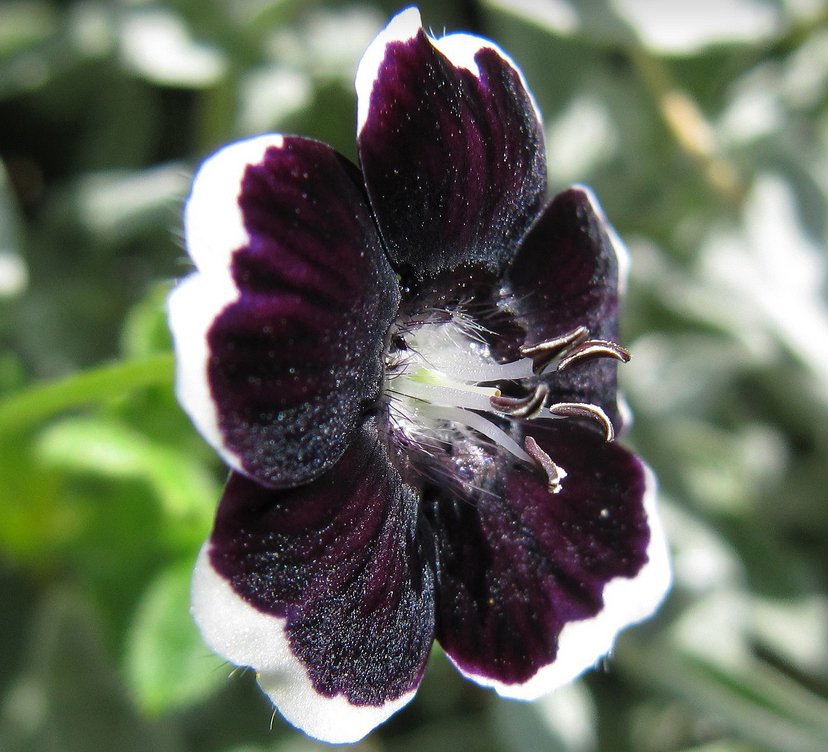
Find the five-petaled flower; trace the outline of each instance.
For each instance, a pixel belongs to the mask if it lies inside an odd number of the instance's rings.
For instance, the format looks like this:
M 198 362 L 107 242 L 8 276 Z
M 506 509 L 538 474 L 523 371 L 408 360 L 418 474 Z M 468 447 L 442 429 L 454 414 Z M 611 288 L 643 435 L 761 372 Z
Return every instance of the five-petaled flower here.
M 590 192 L 575 186 L 548 200 L 541 118 L 517 68 L 492 42 L 462 33 L 429 39 L 414 7 L 397 15 L 367 50 L 357 73 L 359 169 L 322 142 L 273 134 L 232 144 L 209 159 L 198 172 L 186 209 L 186 246 L 198 270 L 175 288 L 168 305 L 178 360 L 178 396 L 197 426 L 232 467 L 212 532 L 195 568 L 192 611 L 208 645 L 231 662 L 256 669 L 260 684 L 287 720 L 319 739 L 341 742 L 359 739 L 413 697 L 435 638 L 462 674 L 511 698 L 534 698 L 576 677 L 610 649 L 618 630 L 651 614 L 669 585 L 666 545 L 655 513 L 652 479 L 641 461 L 611 440 L 622 422 L 616 394 L 616 366 L 629 357 L 617 340 L 619 245 Z

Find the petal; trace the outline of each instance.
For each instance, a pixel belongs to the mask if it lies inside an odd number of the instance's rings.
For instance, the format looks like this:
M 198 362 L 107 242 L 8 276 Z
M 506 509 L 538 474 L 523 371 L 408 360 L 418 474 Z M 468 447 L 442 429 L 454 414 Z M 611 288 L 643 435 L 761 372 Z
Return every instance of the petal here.
M 526 344 L 533 344 L 563 335 L 579 326 L 586 326 L 592 338 L 618 341 L 619 271 L 623 277 L 627 264 L 626 252 L 591 191 L 581 186 L 575 186 L 556 195 L 527 235 L 506 275 L 511 309 L 526 326 Z M 585 402 L 601 406 L 620 430 L 621 422 L 617 399 L 617 363 L 609 358 L 574 365 L 564 373 L 548 372 L 546 380 L 550 388 L 550 402 Z
M 316 738 L 336 743 L 356 741 L 410 700 L 420 681 L 431 646 L 434 627 L 432 569 L 421 549 L 416 499 L 389 464 L 384 450 L 365 431 L 330 473 L 305 486 L 288 490 L 267 489 L 239 474 L 232 474 L 220 506 L 213 533 L 196 566 L 193 589 L 193 613 L 207 644 L 231 662 L 255 668 L 262 687 L 288 721 Z
M 306 139 L 270 136 L 233 144 L 212 157 L 199 171 L 186 210 L 187 249 L 200 270 L 174 290 L 168 306 L 177 351 L 179 399 L 204 435 L 234 468 L 273 486 L 294 485 L 317 477 L 340 458 L 365 410 L 379 394 L 384 337 L 397 309 L 399 294 L 396 278 L 384 255 L 356 170 L 328 146 Z
M 515 64 L 489 40 L 458 33 L 430 41 L 421 27 L 419 12 L 412 7 L 396 16 L 366 51 L 357 73 L 359 153 L 370 199 L 392 261 L 402 274 L 422 280 L 465 264 L 477 264 L 494 271 L 502 270 L 539 210 L 546 185 L 543 133 L 539 113 Z
M 559 493 L 550 493 L 544 478 L 524 466 L 503 469 L 494 488 L 450 502 L 441 498 L 427 511 L 438 540 L 438 640 L 464 675 L 509 697 L 531 700 L 575 678 L 611 649 L 617 631 L 650 615 L 662 599 L 670 582 L 665 540 L 654 508 L 653 479 L 638 459 L 618 445 L 605 443 L 594 432 L 563 422 L 550 428 L 533 429 L 534 439 L 566 473 Z

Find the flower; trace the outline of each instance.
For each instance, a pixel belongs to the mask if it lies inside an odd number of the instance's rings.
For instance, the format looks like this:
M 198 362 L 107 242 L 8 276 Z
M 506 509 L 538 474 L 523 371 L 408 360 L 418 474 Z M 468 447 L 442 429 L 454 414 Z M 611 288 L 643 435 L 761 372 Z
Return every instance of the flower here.
M 435 638 L 462 674 L 506 697 L 531 699 L 575 678 L 609 650 L 618 630 L 651 614 L 669 586 L 666 546 L 654 508 L 653 480 L 640 460 L 611 440 L 622 421 L 616 395 L 616 365 L 629 357 L 616 340 L 620 247 L 590 191 L 575 186 L 547 201 L 541 117 L 517 67 L 494 43 L 464 33 L 429 39 L 414 7 L 399 13 L 369 46 L 357 72 L 359 169 L 322 142 L 270 134 L 230 145 L 211 157 L 198 172 L 185 213 L 187 248 L 198 270 L 174 289 L 168 307 L 178 360 L 177 395 L 196 425 L 232 468 L 212 532 L 195 567 L 192 611 L 206 642 L 229 661 L 256 669 L 260 684 L 287 720 L 320 740 L 356 741 L 412 699 Z

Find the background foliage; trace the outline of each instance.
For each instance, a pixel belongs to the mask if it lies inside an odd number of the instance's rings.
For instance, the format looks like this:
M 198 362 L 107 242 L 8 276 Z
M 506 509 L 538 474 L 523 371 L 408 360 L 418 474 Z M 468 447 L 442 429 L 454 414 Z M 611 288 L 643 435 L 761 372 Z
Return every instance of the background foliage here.
M 825 292 L 828 181 L 828 7 L 820 0 L 722 0 L 716 3 L 633 0 L 422 0 L 423 19 L 434 31 L 468 29 L 495 38 L 522 66 L 547 120 L 551 188 L 578 181 L 592 185 L 631 251 L 633 263 L 623 330 L 635 357 L 621 375 L 637 420 L 627 440 L 648 458 L 660 479 L 664 512 L 673 544 L 676 586 L 658 618 L 623 635 L 611 659 L 584 680 L 533 705 L 505 702 L 459 678 L 438 654 L 414 703 L 359 746 L 366 750 L 664 751 L 668 750 L 818 752 L 828 749 L 828 514 L 828 309 Z M 275 718 L 248 672 L 232 673 L 203 646 L 189 619 L 187 588 L 193 557 L 208 532 L 225 471 L 195 433 L 171 396 L 172 366 L 162 304 L 172 281 L 188 269 L 180 246 L 179 213 L 193 167 L 211 150 L 234 138 L 272 129 L 317 136 L 353 158 L 353 73 L 364 46 L 397 7 L 394 2 L 310 2 L 298 0 L 169 0 L 165 3 L 91 0 L 0 0 L 0 747 L 4 752 L 114 750 L 289 752 L 319 748 Z

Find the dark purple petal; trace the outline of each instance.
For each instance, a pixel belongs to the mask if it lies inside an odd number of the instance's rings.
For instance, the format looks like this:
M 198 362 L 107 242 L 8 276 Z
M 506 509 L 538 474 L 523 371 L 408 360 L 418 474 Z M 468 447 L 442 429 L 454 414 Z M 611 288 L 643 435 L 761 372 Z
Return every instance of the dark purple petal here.
M 397 280 L 385 257 L 355 169 L 329 147 L 310 140 L 284 137 L 281 146 L 269 146 L 257 162 L 248 164 L 235 191 L 247 241 L 230 256 L 229 273 L 238 292 L 237 299 L 222 310 L 209 325 L 207 376 L 221 443 L 234 466 L 262 482 L 281 487 L 301 483 L 317 477 L 341 457 L 365 411 L 379 395 L 384 336 L 396 312 L 399 296 Z
M 366 53 L 356 80 L 360 103 L 359 154 L 373 208 L 393 264 L 406 277 L 422 280 L 465 264 L 481 265 L 492 271 L 500 271 L 511 258 L 520 239 L 539 210 L 546 182 L 542 127 L 534 104 L 512 62 L 489 41 L 459 33 L 431 41 L 420 27 L 419 14 L 411 8 L 397 16 Z
M 647 473 L 638 459 L 618 445 L 605 443 L 597 434 L 574 423 L 562 422 L 530 430 L 540 446 L 566 474 L 557 493 L 550 492 L 543 471 L 526 466 L 504 464 L 495 479 L 482 487 L 469 484 L 452 498 L 442 490 L 425 509 L 437 538 L 438 561 L 437 636 L 444 649 L 464 674 L 509 696 L 527 698 L 538 696 L 574 678 L 608 651 L 618 630 L 649 615 L 663 596 L 669 579 L 663 536 L 654 517 Z
M 525 344 L 531 345 L 566 334 L 579 326 L 586 326 L 591 338 L 618 341 L 618 317 L 619 253 L 624 253 L 591 193 L 584 188 L 574 187 L 556 195 L 527 235 L 506 275 L 512 310 L 526 328 Z M 546 381 L 550 389 L 550 402 L 586 402 L 600 406 L 612 419 L 617 429 L 621 428 L 616 398 L 617 384 L 617 362 L 611 359 L 599 359 L 576 364 L 562 373 L 547 371 Z
M 352 734 L 346 730 L 325 732 L 326 715 L 345 706 L 353 718 L 346 723 L 363 734 L 408 700 L 420 681 L 434 635 L 433 570 L 422 549 L 416 497 L 400 480 L 375 436 L 366 430 L 329 473 L 298 489 L 278 490 L 264 488 L 240 474 L 232 474 L 221 502 L 209 546 L 208 583 L 194 599 L 194 613 L 208 642 L 217 652 L 236 662 L 253 666 L 264 675 L 263 686 L 289 721 L 322 738 Z M 212 596 L 216 577 L 249 607 L 249 628 L 230 627 L 222 610 L 223 601 Z M 258 624 L 270 635 L 263 653 L 256 653 Z M 279 643 L 286 657 L 281 664 L 267 654 Z M 279 676 L 298 672 L 289 682 Z M 296 681 L 308 686 L 300 692 Z

